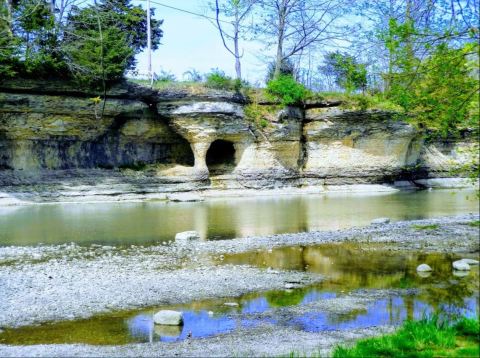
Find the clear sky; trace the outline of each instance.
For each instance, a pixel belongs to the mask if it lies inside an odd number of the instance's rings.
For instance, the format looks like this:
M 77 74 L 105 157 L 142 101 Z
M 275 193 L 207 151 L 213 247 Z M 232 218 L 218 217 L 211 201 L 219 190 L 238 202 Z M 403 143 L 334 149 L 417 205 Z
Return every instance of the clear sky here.
M 229 75 L 234 77 L 234 57 L 226 51 L 222 44 L 218 31 L 207 19 L 160 6 L 156 2 L 198 13 L 205 13 L 206 0 L 152 0 L 152 6 L 155 10 L 155 18 L 164 20 L 163 27 L 164 35 L 161 47 L 152 54 L 152 70 L 157 73 L 161 70 L 169 71 L 176 75 L 177 79 L 181 80 L 184 72 L 193 68 L 202 73 L 208 72 L 213 68 L 219 68 Z M 242 60 L 243 76 L 246 80 L 253 82 L 265 78 L 266 66 L 258 57 L 265 50 L 263 45 L 255 41 L 242 41 L 241 46 L 244 50 L 245 54 Z M 137 56 L 138 62 L 137 68 L 140 73 L 147 73 L 147 56 L 143 53 Z M 134 3 L 146 7 L 146 0 L 135 0 Z

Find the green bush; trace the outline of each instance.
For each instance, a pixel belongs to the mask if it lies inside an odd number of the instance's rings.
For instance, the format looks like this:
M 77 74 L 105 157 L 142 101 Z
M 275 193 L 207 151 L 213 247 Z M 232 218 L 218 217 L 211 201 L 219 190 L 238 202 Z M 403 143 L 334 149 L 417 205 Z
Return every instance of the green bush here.
M 205 78 L 206 82 L 205 83 L 206 87 L 215 89 L 230 90 L 234 88 L 234 82 L 231 77 L 227 76 L 224 72 L 218 69 L 212 69 L 210 73 L 206 74 Z
M 288 75 L 282 75 L 277 78 L 272 80 L 267 83 L 267 96 L 273 100 L 281 102 L 282 106 L 286 106 L 300 104 L 308 97 L 309 91 L 301 84 L 296 81 L 292 76 Z

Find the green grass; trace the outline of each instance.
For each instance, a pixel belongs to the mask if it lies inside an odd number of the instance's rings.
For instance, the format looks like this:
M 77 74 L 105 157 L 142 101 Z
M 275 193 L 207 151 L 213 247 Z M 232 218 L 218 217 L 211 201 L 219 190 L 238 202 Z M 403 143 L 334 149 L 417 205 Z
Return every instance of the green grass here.
M 476 220 L 476 221 L 469 222 L 468 225 L 472 227 L 480 227 L 480 220 Z
M 428 225 L 413 225 L 410 227 L 416 230 L 434 230 L 439 228 L 439 225 L 437 224 L 432 224 Z
M 359 357 L 479 357 L 479 337 L 480 331 L 478 319 L 471 319 L 463 318 L 456 324 L 441 323 L 437 317 L 415 321 L 407 321 L 396 333 L 375 338 L 370 338 L 358 341 L 354 347 L 349 348 L 340 346 L 335 349 L 332 356 L 338 358 Z

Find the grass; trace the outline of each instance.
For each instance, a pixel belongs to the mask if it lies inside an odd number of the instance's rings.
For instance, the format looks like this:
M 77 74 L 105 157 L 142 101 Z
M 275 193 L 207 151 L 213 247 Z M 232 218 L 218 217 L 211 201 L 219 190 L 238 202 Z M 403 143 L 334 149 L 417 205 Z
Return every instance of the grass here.
M 480 220 L 476 220 L 476 221 L 469 222 L 468 225 L 472 227 L 480 227 Z
M 479 341 L 480 328 L 478 319 L 473 319 L 463 318 L 453 325 L 445 322 L 441 322 L 437 317 L 423 319 L 419 321 L 407 321 L 396 333 L 375 338 L 364 339 L 357 342 L 355 346 L 350 348 L 340 346 L 335 349 L 332 356 L 338 358 L 359 357 L 478 357 L 480 354 L 479 347 L 480 339 Z
M 439 225 L 437 224 L 432 224 L 428 225 L 413 225 L 410 227 L 416 230 L 435 230 L 439 228 Z

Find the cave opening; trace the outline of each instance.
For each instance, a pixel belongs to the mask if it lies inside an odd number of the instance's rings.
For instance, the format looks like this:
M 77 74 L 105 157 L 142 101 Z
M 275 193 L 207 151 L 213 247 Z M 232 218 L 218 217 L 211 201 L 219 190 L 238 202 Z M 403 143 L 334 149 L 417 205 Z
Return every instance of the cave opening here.
M 223 140 L 215 140 L 211 145 L 207 152 L 206 157 L 206 161 L 210 174 L 215 175 L 219 175 L 231 173 L 235 167 L 235 151 L 234 144 L 231 142 Z

